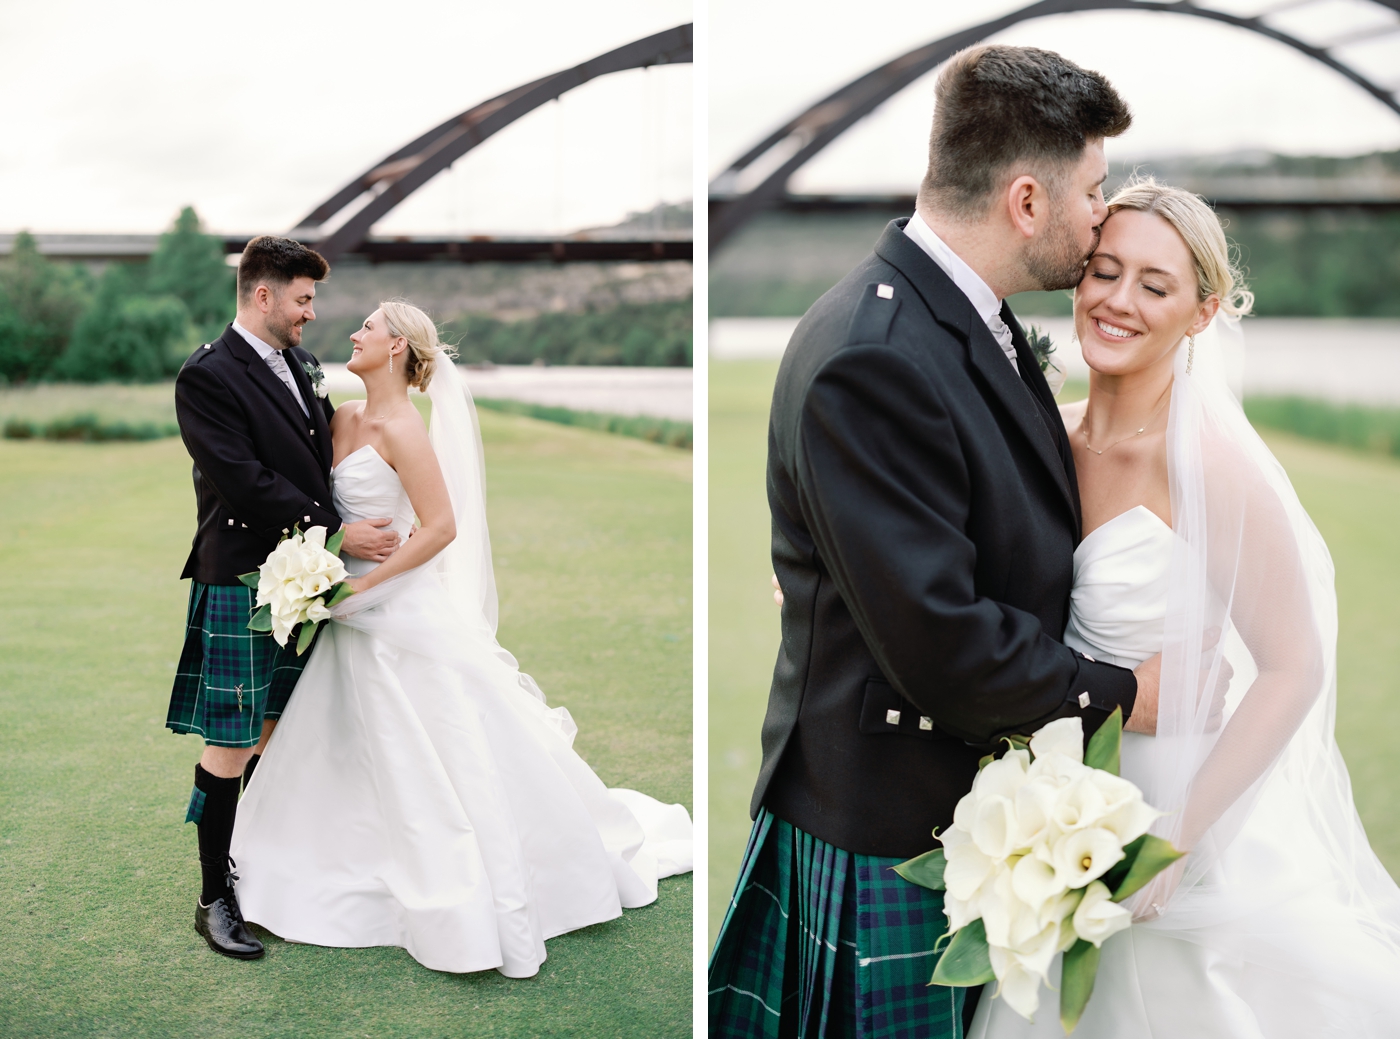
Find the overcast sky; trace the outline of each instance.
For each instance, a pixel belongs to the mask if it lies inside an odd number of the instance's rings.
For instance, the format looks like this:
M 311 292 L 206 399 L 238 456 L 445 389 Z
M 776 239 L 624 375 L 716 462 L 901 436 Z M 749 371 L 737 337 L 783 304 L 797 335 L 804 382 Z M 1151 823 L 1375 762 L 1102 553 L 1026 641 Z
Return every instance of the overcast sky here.
M 1339 75 L 1285 46 L 1244 30 L 1185 16 L 1140 12 L 1094 12 L 1028 21 L 991 39 L 1052 49 L 1111 78 L 1136 113 L 1132 130 L 1109 146 L 1110 159 L 1261 148 L 1296 154 L 1349 154 L 1400 147 L 1400 116 Z M 1028 0 L 886 0 L 876 3 L 823 0 L 710 0 L 710 172 L 712 176 L 773 128 L 834 89 L 908 50 L 1027 5 Z M 797 191 L 888 190 L 913 191 L 924 170 L 933 81 L 926 76 L 845 134 L 798 173 L 791 185 Z M 1373 23 L 1394 23 L 1398 16 L 1362 0 L 1323 0 L 1276 17 L 1274 25 L 1316 41 L 1333 38 Z M 1400 86 L 1400 33 L 1382 42 L 1343 50 L 1346 59 L 1381 80 Z M 1261 0 L 1202 0 L 1202 4 L 1249 15 L 1269 5 Z
M 636 39 L 691 20 L 690 0 L 435 0 L 279 2 L 275 0 L 129 0 L 0 0 L 0 127 L 0 231 L 159 231 L 188 203 L 218 232 L 287 231 L 315 205 L 411 138 L 478 102 Z M 380 222 L 377 232 L 546 232 L 612 223 L 632 212 L 691 196 L 693 78 L 690 64 L 614 74 L 594 81 L 533 112 L 473 151 Z

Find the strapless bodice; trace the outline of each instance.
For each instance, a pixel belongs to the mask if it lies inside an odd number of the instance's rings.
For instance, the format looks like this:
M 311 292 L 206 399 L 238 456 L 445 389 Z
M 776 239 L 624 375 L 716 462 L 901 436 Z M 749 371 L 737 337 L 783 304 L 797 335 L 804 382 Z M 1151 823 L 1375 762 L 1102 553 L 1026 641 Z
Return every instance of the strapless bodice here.
M 392 529 L 405 539 L 413 525 L 415 513 L 396 471 L 379 455 L 372 445 L 366 445 L 345 457 L 331 472 L 332 493 L 337 512 L 346 524 L 364 519 L 390 517 Z M 379 564 L 342 554 L 347 571 L 353 576 L 360 576 Z
M 1166 607 L 1168 573 L 1174 537 L 1171 528 L 1145 506 L 1136 506 L 1096 528 L 1080 543 L 1074 554 L 1070 617 L 1064 638 L 1066 644 L 1096 659 L 1131 668 L 1162 650 Z

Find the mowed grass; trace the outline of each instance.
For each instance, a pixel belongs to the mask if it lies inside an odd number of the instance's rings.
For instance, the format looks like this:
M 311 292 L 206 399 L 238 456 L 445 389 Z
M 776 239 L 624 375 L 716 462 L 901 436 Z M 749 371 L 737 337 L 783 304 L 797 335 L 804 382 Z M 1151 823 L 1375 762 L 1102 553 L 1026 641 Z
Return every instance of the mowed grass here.
M 778 611 L 771 600 L 768 515 L 765 492 L 767 418 L 776 362 L 710 362 L 710 809 L 709 936 L 712 945 L 731 893 L 749 830 L 748 803 L 761 757 L 759 735 L 779 637 Z M 1400 774 L 1395 767 L 1395 733 L 1400 732 L 1400 547 L 1394 532 L 1400 517 L 1400 462 L 1265 431 L 1266 440 L 1288 472 L 1303 502 L 1329 545 L 1336 565 L 1340 620 L 1337 738 L 1351 773 L 1356 802 L 1372 844 L 1393 876 L 1400 876 Z
M 659 903 L 548 943 L 548 961 L 534 980 L 508 980 L 494 971 L 462 976 L 430 972 L 398 949 L 331 950 L 270 940 L 266 958 L 249 964 L 211 954 L 191 928 L 198 887 L 195 829 L 182 823 L 200 741 L 165 731 L 162 723 L 181 640 L 187 585 L 178 580 L 195 522 L 188 459 L 178 438 L 138 444 L 75 445 L 0 441 L 0 934 L 0 1036 L 678 1036 L 691 1034 L 691 878 L 662 881 Z M 566 704 L 581 725 L 576 747 L 609 785 L 629 786 L 691 807 L 691 454 L 682 450 L 483 411 L 490 520 L 501 602 L 500 638 L 557 704 Z

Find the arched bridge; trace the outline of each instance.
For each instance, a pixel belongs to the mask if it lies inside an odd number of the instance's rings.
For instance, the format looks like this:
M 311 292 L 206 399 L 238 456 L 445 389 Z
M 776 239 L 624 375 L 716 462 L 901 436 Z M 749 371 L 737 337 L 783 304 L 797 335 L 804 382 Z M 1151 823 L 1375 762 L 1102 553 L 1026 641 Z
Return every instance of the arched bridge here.
M 905 53 L 833 92 L 778 128 L 735 160 L 710 186 L 709 244 L 713 250 L 764 209 L 784 201 L 791 176 L 860 119 L 959 51 L 1019 23 L 1043 17 L 1074 12 L 1126 10 L 1190 16 L 1226 24 L 1270 38 L 1305 55 L 1346 78 L 1400 115 L 1400 79 L 1378 84 L 1345 61 L 1345 52 L 1349 47 L 1400 32 L 1400 0 L 1362 0 L 1377 11 L 1373 26 L 1324 40 L 1304 40 L 1269 23 L 1272 16 L 1304 7 L 1319 0 L 1278 0 L 1253 16 L 1243 16 L 1188 0 L 1041 0 L 992 20 L 952 34 Z M 759 179 L 752 171 L 774 167 Z
M 630 242 L 625 240 L 577 241 L 566 239 L 545 241 L 475 238 L 462 242 L 368 242 L 371 227 L 391 210 L 458 159 L 524 115 L 599 76 L 653 65 L 691 63 L 693 50 L 693 24 L 687 23 L 627 44 L 578 65 L 522 85 L 479 104 L 438 125 L 378 162 L 312 210 L 289 234 L 313 245 L 332 263 L 348 252 L 368 250 L 372 259 L 422 259 L 430 253 L 458 259 L 690 259 L 691 241 Z M 229 248 L 241 251 L 241 243 L 230 241 Z

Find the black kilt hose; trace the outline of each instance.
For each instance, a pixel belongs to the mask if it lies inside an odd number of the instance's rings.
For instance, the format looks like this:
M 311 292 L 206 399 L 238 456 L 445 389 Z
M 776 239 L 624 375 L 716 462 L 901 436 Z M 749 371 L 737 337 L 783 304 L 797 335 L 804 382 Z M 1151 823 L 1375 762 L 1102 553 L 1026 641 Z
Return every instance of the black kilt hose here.
M 295 347 L 282 351 L 310 415 L 246 340 L 229 325 L 221 339 L 195 350 L 176 379 L 176 408 L 182 438 L 194 462 L 193 473 L 199 524 L 182 577 L 192 578 L 184 642 L 165 725 L 176 733 L 198 733 L 210 745 L 243 748 L 256 746 L 264 719 L 279 718 L 311 653 L 297 657 L 293 643 L 280 648 L 270 634 L 248 631 L 247 623 L 255 607 L 255 592 L 239 583 L 238 576 L 257 569 L 287 531 L 322 525 L 332 534 L 342 526 L 331 504 L 329 472 L 332 455 L 329 400 L 317 397 L 303 365 L 316 365 L 314 356 Z

